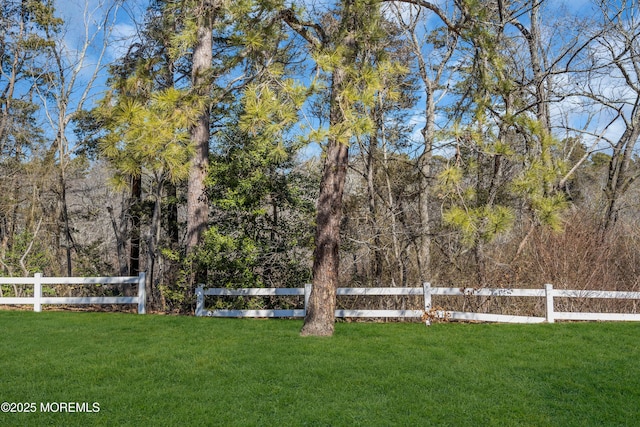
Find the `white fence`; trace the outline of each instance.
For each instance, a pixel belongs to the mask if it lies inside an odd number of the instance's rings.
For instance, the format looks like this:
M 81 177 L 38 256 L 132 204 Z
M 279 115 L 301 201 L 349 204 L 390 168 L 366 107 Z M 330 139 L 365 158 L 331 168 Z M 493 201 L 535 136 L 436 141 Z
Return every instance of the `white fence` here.
M 551 284 L 546 284 L 544 289 L 462 288 L 431 287 L 430 283 L 424 283 L 422 287 L 398 288 L 337 288 L 337 296 L 350 295 L 371 296 L 394 295 L 422 295 L 424 299 L 424 310 L 351 310 L 337 309 L 335 313 L 336 317 L 349 317 L 422 318 L 428 324 L 435 318 L 458 320 L 509 323 L 538 323 L 547 322 L 552 323 L 556 320 L 627 321 L 640 321 L 640 313 L 611 313 L 565 312 L 555 311 L 554 298 L 615 299 L 640 300 L 640 292 L 554 289 Z M 226 317 L 304 317 L 312 285 L 307 284 L 304 288 L 246 288 L 238 289 L 216 288 L 205 288 L 201 286 L 196 289 L 197 300 L 196 309 L 196 316 Z M 544 298 L 546 307 L 545 317 L 451 311 L 440 309 L 432 309 L 432 296 L 474 296 L 497 297 L 531 297 Z M 304 296 L 304 309 L 274 310 L 229 310 L 223 309 L 205 310 L 205 296 Z
M 201 286 L 196 289 L 197 302 L 196 307 L 196 316 L 229 317 L 305 317 L 306 309 L 311 290 L 311 284 L 306 284 L 304 288 L 246 288 L 238 289 L 216 288 L 205 288 Z M 206 295 L 219 297 L 224 296 L 304 296 L 304 309 L 274 310 L 205 310 L 204 301 Z M 337 288 L 337 296 L 350 295 L 370 296 L 391 295 L 425 295 L 424 288 Z M 339 309 L 335 311 L 337 317 L 387 317 L 410 318 L 421 318 L 424 313 L 424 310 L 345 310 Z
M 57 305 L 64 304 L 138 304 L 138 314 L 144 314 L 146 297 L 145 286 L 145 273 L 141 272 L 139 276 L 119 277 L 43 277 L 39 272 L 32 277 L 12 278 L 0 277 L 0 285 L 33 285 L 33 295 L 26 297 L 0 297 L 0 305 L 34 305 L 34 312 L 41 312 L 43 304 L 53 304 Z M 137 285 L 137 296 L 101 297 L 54 297 L 42 295 L 42 285 L 79 285 L 115 284 L 126 284 Z

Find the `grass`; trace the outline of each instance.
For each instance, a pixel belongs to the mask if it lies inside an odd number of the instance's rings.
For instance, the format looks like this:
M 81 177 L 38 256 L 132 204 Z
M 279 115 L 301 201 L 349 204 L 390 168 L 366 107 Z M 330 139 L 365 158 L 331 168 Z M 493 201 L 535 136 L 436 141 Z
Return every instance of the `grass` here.
M 437 324 L 427 328 L 421 324 L 384 324 L 338 323 L 333 338 L 300 338 L 301 321 L 277 320 L 221 319 L 107 313 L 31 312 L 0 311 L 0 402 L 48 402 L 99 402 L 98 413 L 0 413 L 0 425 L 112 425 L 319 426 L 377 426 L 444 425 L 546 426 L 633 425 L 640 419 L 640 323 L 570 323 L 531 325 Z

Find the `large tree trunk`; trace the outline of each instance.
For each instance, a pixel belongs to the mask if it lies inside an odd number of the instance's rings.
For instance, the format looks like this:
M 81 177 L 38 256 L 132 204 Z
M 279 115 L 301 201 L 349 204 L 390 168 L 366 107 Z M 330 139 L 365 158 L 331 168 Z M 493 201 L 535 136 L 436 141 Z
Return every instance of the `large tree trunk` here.
M 329 138 L 321 181 L 317 210 L 312 289 L 304 325 L 301 331 L 301 335 L 328 336 L 332 335 L 334 331 L 336 299 L 336 291 L 338 284 L 339 272 L 340 225 L 342 214 L 342 202 L 348 163 L 348 147 L 347 142 L 341 141 L 338 135 L 334 134 Z M 333 128 L 344 120 L 343 114 L 339 102 L 339 96 L 345 81 L 346 74 L 344 69 L 338 67 L 333 71 L 330 106 L 330 126 Z
M 197 124 L 191 130 L 191 136 L 195 149 L 188 180 L 187 213 L 187 230 L 186 245 L 187 253 L 191 253 L 200 242 L 208 222 L 209 207 L 206 194 L 205 181 L 209 164 L 209 139 L 210 135 L 209 128 L 210 120 L 208 103 L 204 103 L 204 107 Z M 192 81 L 195 91 L 201 96 L 207 96 L 209 84 L 207 73 L 211 66 L 212 60 L 212 30 L 209 19 L 204 18 L 203 23 L 198 29 L 198 41 L 193 54 Z
M 345 123 L 345 110 L 352 107 L 347 105 L 350 101 L 344 95 L 347 79 L 347 70 L 356 64 L 357 46 L 355 35 L 361 19 L 358 2 L 354 0 L 343 0 L 341 4 L 341 16 L 338 26 L 330 31 L 337 36 L 329 40 L 327 33 L 316 25 L 300 21 L 292 9 L 282 10 L 282 17 L 289 26 L 320 52 L 326 49 L 332 50 L 336 46 L 346 47 L 339 64 L 333 67 L 330 98 L 329 125 L 330 131 L 326 149 L 317 208 L 314 260 L 312 270 L 313 277 L 311 294 L 301 335 L 330 336 L 334 331 L 336 299 L 336 291 L 339 279 L 340 226 L 342 215 L 342 204 L 348 164 L 349 125 Z M 315 33 L 310 31 L 310 27 L 314 29 Z

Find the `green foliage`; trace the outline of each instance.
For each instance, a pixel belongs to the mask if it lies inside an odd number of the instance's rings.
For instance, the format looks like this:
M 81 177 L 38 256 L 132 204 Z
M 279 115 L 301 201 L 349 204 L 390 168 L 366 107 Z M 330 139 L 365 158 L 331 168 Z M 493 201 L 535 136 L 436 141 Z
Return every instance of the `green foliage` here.
M 591 164 L 595 167 L 601 167 L 607 165 L 608 165 L 611 160 L 611 156 L 605 153 L 599 152 L 595 153 L 591 156 Z
M 32 0 L 27 0 L 22 2 L 26 14 L 36 23 L 38 27 L 43 29 L 46 28 L 56 31 L 60 30 L 64 22 L 62 19 L 54 16 L 55 10 L 52 1 Z
M 496 136 L 491 126 L 484 124 L 485 116 L 481 115 L 472 127 L 453 126 L 451 136 L 458 142 L 459 154 L 455 163 L 443 168 L 438 175 L 438 191 L 445 204 L 443 223 L 460 231 L 463 244 L 474 247 L 478 242 L 487 242 L 510 230 L 515 218 L 514 206 L 510 206 L 511 200 L 524 200 L 538 224 L 558 231 L 562 230 L 562 215 L 568 206 L 564 194 L 554 190 L 566 170 L 566 162 L 556 154 L 559 142 L 545 133 L 538 122 L 523 115 L 507 117 L 510 128 L 502 128 Z M 524 139 L 530 145 L 539 145 L 542 154 L 532 150 L 522 151 L 520 143 Z
M 221 234 L 217 227 L 213 226 L 206 231 L 203 244 L 198 249 L 197 257 L 199 262 L 203 263 L 211 272 L 209 276 L 210 283 L 215 283 L 216 287 L 262 287 L 263 283 L 254 271 L 258 260 L 259 249 L 254 241 L 246 237 L 234 237 L 228 234 Z
M 301 145 L 295 137 L 287 137 L 298 120 L 298 112 L 307 98 L 307 88 L 278 72 L 275 76 L 270 74 L 246 87 L 235 120 L 219 133 L 214 141 L 207 180 L 208 196 L 213 212 L 210 229 L 206 232 L 203 244 L 186 264 L 189 270 L 194 263 L 209 272 L 207 281 L 218 285 L 232 287 L 273 285 L 280 286 L 298 286 L 309 277 L 308 259 L 301 250 L 311 239 L 312 229 L 310 225 L 314 210 L 312 194 L 313 180 L 310 184 L 296 168 L 295 156 Z M 246 300 L 239 307 L 251 306 L 256 301 Z
M 170 56 L 174 61 L 189 53 L 197 42 L 197 31 L 198 27 L 196 22 L 192 19 L 188 19 L 183 22 L 182 31 L 172 34 L 169 43 L 170 47 L 169 52 Z
M 100 142 L 101 154 L 108 159 L 116 171 L 114 181 L 115 185 L 126 185 L 129 176 L 138 176 L 146 169 L 163 182 L 165 178 L 175 183 L 187 178 L 189 170 L 188 165 L 193 151 L 188 130 L 195 122 L 199 113 L 200 101 L 184 92 L 173 88 L 152 93 L 150 99 L 146 102 L 124 96 L 117 96 L 113 102 L 110 96 L 105 98 L 99 111 L 106 126 L 107 133 Z
M 548 227 L 556 231 L 562 231 L 562 216 L 568 207 L 565 194 L 555 191 L 558 182 L 566 172 L 566 162 L 558 156 L 553 156 L 554 150 L 558 145 L 558 141 L 537 128 L 533 128 L 533 135 L 540 139 L 543 154 L 539 157 L 527 157 L 524 162 L 528 164 L 512 181 L 511 185 L 513 193 L 525 199 L 538 224 Z
M 458 206 L 454 206 L 443 213 L 443 222 L 448 225 L 453 227 L 461 232 L 463 243 L 469 246 L 473 246 L 480 241 L 485 242 L 490 242 L 498 236 L 508 231 L 512 227 L 515 217 L 512 209 L 505 206 L 482 206 L 478 208 L 470 209 L 464 209 Z
M 266 283 L 282 286 L 299 286 L 301 281 L 309 276 L 307 260 L 300 252 L 310 240 L 312 233 L 311 220 L 314 211 L 313 196 L 315 183 L 294 168 L 293 157 L 298 146 L 283 140 L 275 142 L 260 136 L 253 137 L 238 129 L 230 130 L 220 140 L 221 144 L 211 157 L 208 181 L 208 195 L 214 211 L 211 229 L 207 232 L 203 246 L 196 256 L 196 261 L 208 270 L 210 279 L 214 283 L 223 283 L 227 286 L 261 286 Z
M 530 201 L 532 209 L 539 223 L 557 232 L 563 231 L 564 227 L 562 214 L 566 211 L 569 206 L 564 194 L 559 193 L 551 196 L 540 197 L 531 199 Z
M 459 231 L 464 245 L 475 247 L 509 231 L 517 215 L 523 215 L 522 206 L 534 217 L 534 223 L 557 230 L 561 229 L 563 213 L 567 206 L 564 195 L 556 190 L 558 183 L 568 169 L 559 149 L 559 142 L 549 134 L 543 123 L 532 116 L 526 107 L 530 102 L 510 73 L 510 59 L 503 44 L 509 42 L 496 10 L 482 1 L 466 0 L 460 4 L 469 16 L 469 20 L 461 31 L 462 49 L 468 53 L 461 65 L 464 75 L 454 90 L 461 96 L 453 126 L 448 133 L 448 139 L 455 141 L 457 153 L 452 166 L 447 166 L 438 174 L 438 190 L 443 201 L 443 223 Z
M 568 206 L 564 194 L 553 190 L 566 171 L 566 164 L 561 158 L 552 156 L 557 143 L 553 138 L 543 135 L 534 121 L 527 120 L 528 130 L 520 123 L 518 128 L 520 132 L 516 138 L 531 138 L 539 140 L 545 154 L 541 157 L 532 152 L 519 152 L 514 149 L 513 142 L 500 138 L 493 139 L 490 132 L 483 135 L 473 130 L 466 133 L 459 130 L 456 137 L 462 147 L 460 159 L 457 164 L 446 166 L 438 175 L 438 191 L 446 206 L 443 215 L 443 222 L 461 232 L 462 239 L 465 245 L 473 246 L 480 241 L 488 242 L 497 236 L 510 230 L 515 218 L 514 206 L 508 206 L 511 200 L 524 200 L 535 218 L 536 223 L 558 231 L 562 230 L 562 216 Z M 506 177 L 507 166 L 511 175 Z
M 243 94 L 242 103 L 243 112 L 238 123 L 240 129 L 255 139 L 259 139 L 261 144 L 266 144 L 274 140 L 280 140 L 287 131 L 299 121 L 298 113 L 307 99 L 308 92 L 306 87 L 292 79 L 284 79 L 277 81 L 256 83 L 248 85 Z M 286 157 L 282 145 L 271 146 L 271 150 L 265 154 L 281 159 Z
M 453 165 L 449 165 L 442 170 L 437 176 L 438 182 L 438 190 L 445 193 L 452 193 L 456 192 L 462 184 L 464 173 L 463 169 L 461 167 Z

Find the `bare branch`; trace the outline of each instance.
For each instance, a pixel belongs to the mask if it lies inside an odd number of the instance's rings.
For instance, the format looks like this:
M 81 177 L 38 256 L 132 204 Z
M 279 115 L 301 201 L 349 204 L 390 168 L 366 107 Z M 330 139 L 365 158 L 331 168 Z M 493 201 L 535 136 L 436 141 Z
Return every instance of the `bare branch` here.
M 460 30 L 464 22 L 466 22 L 469 18 L 464 8 L 459 8 L 463 14 L 460 20 L 457 22 L 452 21 L 447 15 L 444 10 L 434 3 L 428 1 L 422 0 L 381 0 L 384 2 L 397 2 L 401 3 L 412 4 L 430 10 L 435 13 L 450 30 L 459 33 Z
M 25 261 L 27 257 L 31 251 L 40 229 L 43 220 L 42 216 L 38 222 L 33 236 L 19 262 L 23 273 L 26 278 L 29 274 L 27 267 L 26 269 Z

